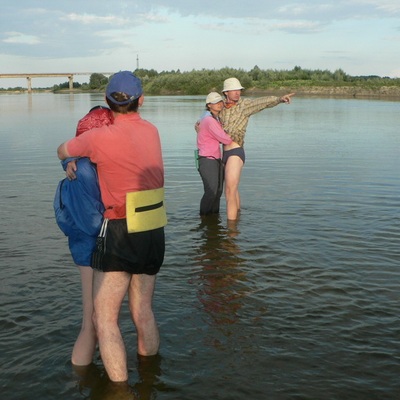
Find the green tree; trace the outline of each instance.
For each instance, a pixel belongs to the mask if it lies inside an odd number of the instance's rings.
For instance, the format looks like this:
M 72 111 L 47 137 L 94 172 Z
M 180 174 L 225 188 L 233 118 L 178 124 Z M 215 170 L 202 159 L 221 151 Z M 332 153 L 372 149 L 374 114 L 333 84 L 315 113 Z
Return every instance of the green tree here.
M 108 78 L 105 75 L 97 73 L 93 73 L 92 75 L 91 73 L 89 84 L 90 89 L 100 89 L 106 86 L 108 82 Z
M 296 66 L 290 70 L 281 70 L 263 69 L 256 65 L 250 71 L 225 67 L 221 69 L 205 69 L 183 72 L 179 70 L 164 71 L 158 72 L 153 69 L 138 69 L 134 72 L 142 81 L 143 88 L 146 95 L 205 95 L 212 91 L 221 92 L 224 80 L 231 77 L 237 77 L 245 89 L 272 90 L 270 89 L 287 90 L 315 87 L 357 87 L 375 90 L 379 90 L 384 87 L 400 87 L 400 78 L 379 77 L 375 75 L 363 76 L 349 76 L 342 69 L 338 69 L 333 72 L 326 70 L 316 70 L 306 69 Z M 83 91 L 87 90 L 104 91 L 109 79 L 101 74 L 95 73 L 90 76 L 90 84 L 82 84 L 80 88 Z M 67 82 L 60 85 L 55 85 L 53 90 L 67 89 L 69 86 Z M 80 84 L 74 83 L 74 89 Z
M 338 69 L 334 72 L 333 76 L 334 80 L 340 82 L 345 80 L 346 76 L 346 75 L 342 69 Z
M 264 75 L 261 69 L 256 65 L 256 67 L 255 65 L 251 71 L 249 71 L 249 75 L 250 75 L 253 81 L 261 81 L 264 76 Z

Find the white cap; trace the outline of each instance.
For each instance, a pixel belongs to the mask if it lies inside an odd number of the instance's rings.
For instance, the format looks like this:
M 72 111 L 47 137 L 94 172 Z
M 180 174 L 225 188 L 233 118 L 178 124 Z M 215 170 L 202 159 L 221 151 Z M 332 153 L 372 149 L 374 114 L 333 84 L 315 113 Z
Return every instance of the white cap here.
M 244 89 L 241 84 L 239 80 L 236 78 L 229 78 L 224 81 L 224 84 L 222 92 L 229 91 L 237 90 L 241 90 Z
M 224 100 L 223 99 L 221 95 L 219 93 L 215 92 L 210 92 L 212 93 L 209 93 L 206 99 L 206 104 L 215 104 L 220 102 Z

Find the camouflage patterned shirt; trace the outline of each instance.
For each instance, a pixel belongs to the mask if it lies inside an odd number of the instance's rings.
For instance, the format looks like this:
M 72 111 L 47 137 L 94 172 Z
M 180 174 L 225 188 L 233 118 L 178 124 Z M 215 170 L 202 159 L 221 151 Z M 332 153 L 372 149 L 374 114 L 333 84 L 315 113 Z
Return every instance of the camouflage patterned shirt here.
M 254 99 L 241 98 L 235 106 L 223 108 L 219 116 L 224 129 L 234 141 L 243 147 L 246 130 L 250 116 L 264 109 L 274 107 L 281 103 L 280 97 L 272 96 L 267 96 Z

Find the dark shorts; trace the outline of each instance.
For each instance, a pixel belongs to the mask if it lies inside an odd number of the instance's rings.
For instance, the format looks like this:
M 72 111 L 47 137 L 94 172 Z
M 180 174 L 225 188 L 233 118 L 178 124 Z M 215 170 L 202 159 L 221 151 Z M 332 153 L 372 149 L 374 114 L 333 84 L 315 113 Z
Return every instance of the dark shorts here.
M 242 147 L 238 147 L 223 152 L 223 156 L 222 160 L 225 166 L 229 157 L 232 156 L 237 156 L 242 159 L 244 165 L 245 161 L 245 155 L 244 148 Z
M 108 220 L 104 236 L 101 233 L 97 239 L 96 251 L 93 254 L 91 264 L 92 268 L 105 272 L 116 271 L 124 271 L 133 274 L 141 274 L 154 275 L 158 273 L 164 260 L 165 244 L 164 228 L 160 228 L 149 231 L 128 234 L 127 229 L 126 219 L 120 219 L 116 220 Z

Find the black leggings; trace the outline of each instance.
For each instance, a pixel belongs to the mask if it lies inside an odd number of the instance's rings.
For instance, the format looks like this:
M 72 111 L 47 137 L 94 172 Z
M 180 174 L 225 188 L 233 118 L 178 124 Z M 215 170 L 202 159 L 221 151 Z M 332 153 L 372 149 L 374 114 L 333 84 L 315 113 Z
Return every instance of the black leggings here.
M 199 172 L 203 182 L 204 192 L 200 204 L 200 215 L 205 215 L 219 213 L 220 203 L 220 199 L 223 192 L 224 170 L 222 161 L 219 159 L 203 157 L 199 157 Z

